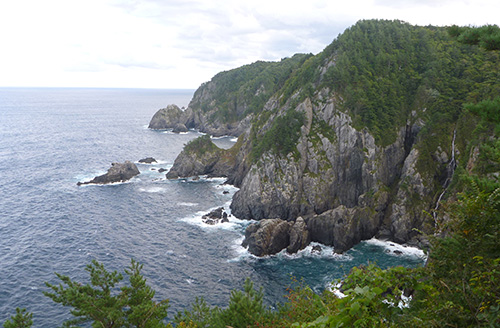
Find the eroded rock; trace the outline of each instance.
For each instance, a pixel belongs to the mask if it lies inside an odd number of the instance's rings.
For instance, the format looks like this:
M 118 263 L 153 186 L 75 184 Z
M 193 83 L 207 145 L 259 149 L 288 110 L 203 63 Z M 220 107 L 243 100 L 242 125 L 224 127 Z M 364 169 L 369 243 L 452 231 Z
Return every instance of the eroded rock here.
M 276 254 L 285 248 L 289 245 L 290 237 L 289 233 L 292 223 L 279 219 L 265 219 L 248 226 L 245 233 L 245 238 L 242 244 L 244 247 L 248 247 L 249 252 L 257 256 L 263 256 Z
M 111 169 L 108 169 L 107 173 L 103 175 L 95 177 L 91 181 L 83 182 L 78 182 L 77 185 L 96 184 L 107 184 L 112 183 L 123 182 L 128 180 L 140 173 L 136 165 L 129 161 L 122 163 L 112 163 Z

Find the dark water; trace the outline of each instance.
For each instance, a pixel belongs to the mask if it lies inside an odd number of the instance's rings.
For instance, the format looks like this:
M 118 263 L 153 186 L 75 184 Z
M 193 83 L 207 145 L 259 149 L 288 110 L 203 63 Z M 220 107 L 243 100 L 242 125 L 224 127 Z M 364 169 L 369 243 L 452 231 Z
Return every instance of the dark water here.
M 169 298 L 171 306 L 169 317 L 190 304 L 196 296 L 203 296 L 212 305 L 227 305 L 231 289 L 241 288 L 246 277 L 251 277 L 257 286 L 264 286 L 269 305 L 281 301 L 292 276 L 301 277 L 316 290 L 321 290 L 330 282 L 348 272 L 352 266 L 372 261 L 383 267 L 403 264 L 411 267 L 422 262 L 419 253 L 406 247 L 403 256 L 387 254 L 391 246 L 375 240 L 361 244 L 343 256 L 333 256 L 331 248 L 324 248 L 322 255 L 311 255 L 309 248 L 292 257 L 284 254 L 258 260 L 238 246 L 247 222 L 235 219 L 229 224 L 212 227 L 200 225 L 200 215 L 215 207 L 228 205 L 235 188 L 221 185 L 222 179 L 181 180 L 169 181 L 156 170 L 170 167 L 185 143 L 200 135 L 192 130 L 187 135 L 147 130 L 147 125 L 155 111 L 171 103 L 186 107 L 194 91 L 123 89 L 54 89 L 0 88 L 0 324 L 15 312 L 15 307 L 25 307 L 34 314 L 35 327 L 55 327 L 68 317 L 69 310 L 54 303 L 42 294 L 45 281 L 57 283 L 54 271 L 86 282 L 85 266 L 93 259 L 103 262 L 108 269 L 123 271 L 133 258 L 144 264 L 144 274 L 157 293 L 158 298 Z M 160 163 L 152 165 L 138 164 L 141 174 L 127 183 L 104 186 L 75 186 L 78 181 L 87 180 L 106 171 L 112 162 L 135 161 L 148 156 L 155 157 Z M 231 137 L 216 140 L 223 148 L 232 145 Z

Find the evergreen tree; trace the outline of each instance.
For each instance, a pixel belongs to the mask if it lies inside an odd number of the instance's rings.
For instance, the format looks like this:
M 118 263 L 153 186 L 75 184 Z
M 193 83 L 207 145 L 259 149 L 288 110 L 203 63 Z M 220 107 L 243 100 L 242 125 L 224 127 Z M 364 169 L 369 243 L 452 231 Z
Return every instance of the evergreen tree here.
M 72 280 L 67 276 L 55 273 L 62 283 L 58 285 L 46 284 L 53 292 L 43 292 L 55 302 L 72 308 L 71 313 L 75 318 L 64 323 L 63 327 L 73 327 L 74 325 L 91 322 L 93 327 L 131 327 L 158 328 L 167 326 L 162 320 L 167 316 L 168 300 L 157 302 L 153 300 L 155 293 L 146 283 L 146 279 L 141 274 L 142 265 L 132 260 L 129 269 L 124 272 L 129 276 L 130 286 L 125 286 L 118 289 L 118 284 L 123 280 L 123 276 L 116 271 L 108 272 L 101 263 L 94 260 L 86 269 L 90 274 L 90 284 L 84 284 Z
M 3 325 L 4 328 L 27 328 L 31 327 L 33 323 L 32 318 L 32 314 L 30 313 L 25 309 L 16 308 L 16 315 L 11 317 L 11 319 L 6 321 Z

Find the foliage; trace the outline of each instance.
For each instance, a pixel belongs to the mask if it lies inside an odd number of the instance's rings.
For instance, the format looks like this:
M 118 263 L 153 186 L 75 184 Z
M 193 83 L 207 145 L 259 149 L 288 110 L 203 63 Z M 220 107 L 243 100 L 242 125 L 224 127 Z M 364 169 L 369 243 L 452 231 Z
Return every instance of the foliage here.
M 204 135 L 199 137 L 188 142 L 184 148 L 184 152 L 185 151 L 189 153 L 194 153 L 199 155 L 203 155 L 207 152 L 211 152 L 218 151 L 219 149 L 211 140 L 211 139 L 210 135 Z
M 179 313 L 175 316 L 175 322 L 178 327 L 203 327 L 222 328 L 229 327 L 238 328 L 253 327 L 257 325 L 260 320 L 265 320 L 269 315 L 269 311 L 263 304 L 263 293 L 261 288 L 258 292 L 255 290 L 251 281 L 247 278 L 245 281 L 243 291 L 233 290 L 227 308 L 221 309 L 217 307 L 212 308 L 208 307 L 203 299 L 197 299 L 192 305 L 192 310 Z
M 275 154 L 285 156 L 296 150 L 297 142 L 300 136 L 300 131 L 304 121 L 304 113 L 293 110 L 289 110 L 285 115 L 276 117 L 272 122 L 271 126 L 261 137 L 256 137 L 255 126 L 253 132 L 254 136 L 253 141 L 253 147 L 251 155 L 252 160 L 255 161 L 259 159 L 261 155 L 268 151 L 271 151 Z
M 32 317 L 32 313 L 27 312 L 27 310 L 25 309 L 16 308 L 16 315 L 11 317 L 11 319 L 6 321 L 3 325 L 4 328 L 28 328 L 32 326 L 33 322 Z
M 266 62 L 260 61 L 215 75 L 210 82 L 204 84 L 196 91 L 190 106 L 194 109 L 200 109 L 205 112 L 216 110 L 213 114 L 212 119 L 227 123 L 234 122 L 243 118 L 252 113 L 259 113 L 262 109 L 264 105 L 284 84 L 292 73 L 308 58 L 313 55 L 297 54 L 289 58 L 284 58 L 278 62 Z M 203 97 L 208 94 L 207 98 Z
M 473 45 L 477 45 L 487 50 L 500 50 L 500 28 L 496 25 L 487 25 L 479 27 L 461 27 L 454 25 L 448 29 L 449 34 L 460 42 L 466 44 Z
M 500 189 L 490 192 L 479 189 L 476 185 L 463 195 L 457 203 L 452 203 L 448 212 L 452 215 L 448 226 L 449 232 L 448 236 L 434 240 L 426 272 L 430 280 L 431 287 L 425 291 L 416 295 L 415 305 L 421 318 L 424 318 L 435 326 L 449 325 L 458 327 L 479 326 L 494 326 L 500 324 L 500 273 L 499 269 L 500 255 Z
M 142 266 L 133 260 L 129 268 L 125 272 L 129 277 L 130 286 L 124 286 L 118 289 L 118 285 L 124 277 L 116 271 L 108 272 L 101 263 L 94 260 L 85 270 L 90 273 L 90 284 L 84 284 L 72 280 L 67 276 L 55 273 L 62 283 L 58 285 L 46 284 L 52 291 L 43 293 L 55 302 L 73 308 L 69 311 L 75 318 L 64 323 L 64 328 L 88 322 L 92 323 L 92 327 L 137 327 L 152 328 L 167 327 L 163 320 L 167 316 L 168 300 L 157 302 L 153 300 L 155 293 L 153 289 L 146 284 L 146 280 L 141 274 Z

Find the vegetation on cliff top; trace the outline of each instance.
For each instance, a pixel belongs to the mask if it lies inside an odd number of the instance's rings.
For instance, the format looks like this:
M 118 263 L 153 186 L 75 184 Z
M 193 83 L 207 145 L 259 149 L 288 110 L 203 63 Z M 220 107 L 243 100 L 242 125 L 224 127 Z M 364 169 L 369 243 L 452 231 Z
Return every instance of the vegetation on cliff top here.
M 308 58 L 313 55 L 301 54 L 297 54 L 289 58 L 284 58 L 278 62 L 268 62 L 260 61 L 228 71 L 219 73 L 213 77 L 211 81 L 204 84 L 197 90 L 190 104 L 190 107 L 206 112 L 216 110 L 213 114 L 212 120 L 217 119 L 225 123 L 235 122 L 242 119 L 252 113 L 257 113 L 261 111 L 264 105 L 269 99 L 273 95 L 280 89 L 294 71 Z M 206 90 L 211 87 L 214 89 Z M 207 98 L 203 97 L 207 94 Z

